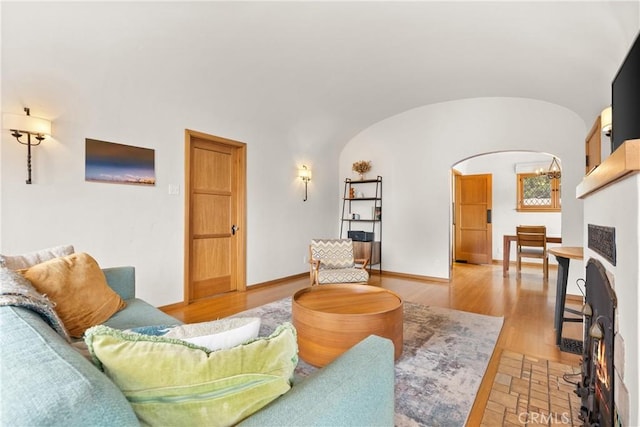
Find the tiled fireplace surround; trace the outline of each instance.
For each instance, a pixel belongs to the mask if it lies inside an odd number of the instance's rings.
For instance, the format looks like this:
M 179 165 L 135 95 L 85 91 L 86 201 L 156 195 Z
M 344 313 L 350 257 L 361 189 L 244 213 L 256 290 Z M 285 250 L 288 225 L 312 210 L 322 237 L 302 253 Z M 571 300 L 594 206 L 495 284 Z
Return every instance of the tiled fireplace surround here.
M 606 270 L 610 282 L 616 294 L 618 303 L 615 322 L 616 328 L 614 340 L 614 402 L 621 426 L 640 426 L 640 414 L 639 366 L 640 361 L 639 342 L 640 317 L 638 313 L 640 305 L 640 294 L 639 290 L 640 278 L 640 140 L 628 141 L 608 158 L 577 187 L 576 196 L 584 201 L 584 257 L 585 263 L 592 258 L 599 260 Z M 615 238 L 616 266 L 588 246 L 588 224 L 615 228 Z

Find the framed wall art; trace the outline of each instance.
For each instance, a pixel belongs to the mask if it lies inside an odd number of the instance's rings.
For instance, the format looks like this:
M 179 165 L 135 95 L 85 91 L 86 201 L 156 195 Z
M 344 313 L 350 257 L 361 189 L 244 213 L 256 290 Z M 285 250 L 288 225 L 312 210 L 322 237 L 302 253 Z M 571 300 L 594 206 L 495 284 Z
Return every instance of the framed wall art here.
M 155 150 L 127 145 L 91 139 L 85 139 L 85 181 L 143 185 L 155 185 Z

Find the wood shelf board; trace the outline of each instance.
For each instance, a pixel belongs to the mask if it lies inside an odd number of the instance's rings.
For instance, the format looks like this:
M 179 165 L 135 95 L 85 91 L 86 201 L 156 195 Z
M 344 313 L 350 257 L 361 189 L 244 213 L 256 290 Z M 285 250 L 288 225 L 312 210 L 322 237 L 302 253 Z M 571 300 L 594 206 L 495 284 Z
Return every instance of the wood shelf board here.
M 585 177 L 576 189 L 576 197 L 580 199 L 602 188 L 627 175 L 640 172 L 640 139 L 626 141 L 606 159 L 590 174 Z
M 346 177 L 345 182 L 353 184 L 375 183 L 380 182 L 381 182 L 382 178 L 381 176 L 378 176 L 377 179 L 354 180 L 347 178 Z

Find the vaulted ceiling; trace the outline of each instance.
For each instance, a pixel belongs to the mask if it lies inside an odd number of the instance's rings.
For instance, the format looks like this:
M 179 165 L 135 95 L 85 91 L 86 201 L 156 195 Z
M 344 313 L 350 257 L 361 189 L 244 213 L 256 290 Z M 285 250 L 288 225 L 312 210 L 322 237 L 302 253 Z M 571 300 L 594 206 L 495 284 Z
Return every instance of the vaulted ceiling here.
M 492 96 L 533 98 L 558 104 L 576 112 L 588 127 L 610 100 L 610 83 L 639 29 L 640 13 L 639 1 L 495 2 L 474 1 L 466 2 L 357 2 L 222 2 L 6 3 L 2 3 L 2 44 L 4 64 L 17 58 L 14 53 L 28 51 L 34 62 L 6 71 L 37 81 L 39 73 L 59 74 L 76 72 L 80 82 L 87 75 L 123 92 L 135 85 L 138 97 L 146 92 L 149 101 L 159 104 L 185 98 L 214 103 L 224 100 L 225 115 L 240 120 L 257 120 L 275 128 L 332 128 L 325 138 L 340 144 L 364 128 L 380 120 L 418 106 L 464 98 Z

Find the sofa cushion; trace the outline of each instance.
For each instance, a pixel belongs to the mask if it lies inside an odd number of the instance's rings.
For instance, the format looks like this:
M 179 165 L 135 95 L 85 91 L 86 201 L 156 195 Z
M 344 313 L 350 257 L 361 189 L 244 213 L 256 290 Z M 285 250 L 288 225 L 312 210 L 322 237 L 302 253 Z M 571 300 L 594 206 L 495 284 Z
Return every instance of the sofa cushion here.
M 287 323 L 278 327 L 270 337 L 263 338 L 226 350 L 212 351 L 181 340 L 126 332 L 103 326 L 88 329 L 85 339 L 96 364 L 113 380 L 130 402 L 139 419 L 148 425 L 216 425 L 223 426 L 235 424 L 250 415 L 289 390 L 291 378 L 298 360 L 295 328 Z
M 391 340 L 371 335 L 341 355 L 328 365 L 301 381 L 296 382 L 289 392 L 249 418 L 241 422 L 239 426 L 273 427 L 290 426 L 350 426 L 357 427 L 394 426 L 394 385 L 395 381 L 394 360 L 394 347 Z
M 174 338 L 186 341 L 193 344 L 204 347 L 212 351 L 231 348 L 257 338 L 259 331 L 261 322 L 260 318 L 254 317 L 247 318 L 231 318 L 212 321 L 181 325 L 152 326 L 135 328 L 128 330 L 132 332 L 148 335 L 162 336 L 166 338 Z
M 102 323 L 104 325 L 117 329 L 128 329 L 152 325 L 171 325 L 182 324 L 179 320 L 172 317 L 145 301 L 137 298 L 125 300 L 127 306 Z
M 74 253 L 74 247 L 71 245 L 63 245 L 39 250 L 21 255 L 0 255 L 0 266 L 4 266 L 12 270 L 16 270 L 28 268 L 32 266 L 49 260 L 55 258 L 69 255 Z
M 109 319 L 112 315 L 127 305 L 108 285 L 104 274 L 94 259 L 86 253 L 78 253 L 63 257 L 55 258 L 22 270 L 22 274 L 33 284 L 37 291 L 45 295 L 56 304 L 55 309 L 72 337 L 81 337 L 87 328 L 101 323 Z
M 120 267 L 104 268 L 102 269 L 108 284 L 122 299 L 127 300 L 135 298 L 135 268 L 131 266 L 122 266 Z
M 130 405 L 117 387 L 89 361 L 76 351 L 37 314 L 24 308 L 7 306 L 0 308 L 0 322 L 2 329 L 0 336 L 0 358 L 2 364 L 0 371 L 0 415 L 2 425 L 43 426 L 139 426 L 138 421 Z
M 322 284 L 345 283 L 368 282 L 369 276 L 368 272 L 364 268 L 352 267 L 354 268 L 334 269 L 322 269 L 318 271 L 318 283 Z

